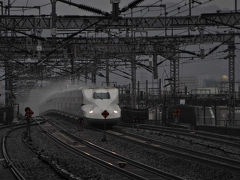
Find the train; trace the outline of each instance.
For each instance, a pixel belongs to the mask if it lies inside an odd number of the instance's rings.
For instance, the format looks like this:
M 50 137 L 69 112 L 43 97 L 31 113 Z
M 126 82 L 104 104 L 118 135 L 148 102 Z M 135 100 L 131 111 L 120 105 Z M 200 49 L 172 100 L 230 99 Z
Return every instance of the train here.
M 81 88 L 69 90 L 63 90 L 65 91 L 55 93 L 48 97 L 45 101 L 40 104 L 39 111 L 40 115 L 47 114 L 45 113 L 53 112 L 71 116 L 79 120 L 83 120 L 84 124 L 89 125 L 108 125 L 112 126 L 118 123 L 121 117 L 121 110 L 119 106 L 119 92 L 117 88 L 103 87 L 96 88 Z M 108 115 L 104 117 L 104 113 Z

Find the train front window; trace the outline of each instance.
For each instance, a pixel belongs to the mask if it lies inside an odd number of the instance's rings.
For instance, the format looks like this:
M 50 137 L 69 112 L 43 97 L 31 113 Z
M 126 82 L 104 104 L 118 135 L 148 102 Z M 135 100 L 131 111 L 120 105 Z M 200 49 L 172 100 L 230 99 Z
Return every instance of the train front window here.
M 93 98 L 96 99 L 110 99 L 110 93 L 109 92 L 105 93 L 98 93 L 94 92 L 93 94 Z

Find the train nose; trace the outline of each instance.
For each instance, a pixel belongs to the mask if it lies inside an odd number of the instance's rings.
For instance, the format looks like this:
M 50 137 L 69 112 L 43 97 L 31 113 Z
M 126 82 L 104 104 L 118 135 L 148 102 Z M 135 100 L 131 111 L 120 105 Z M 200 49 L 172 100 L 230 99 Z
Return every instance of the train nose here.
M 119 106 L 115 106 L 112 105 L 108 106 L 94 106 L 96 107 L 92 106 L 85 109 L 85 116 L 89 118 L 104 119 L 104 118 L 108 119 L 115 118 L 119 118 L 121 114 L 121 112 Z
M 110 106 L 105 108 L 100 108 L 99 111 L 100 115 L 105 118 L 105 117 L 108 118 L 115 118 L 120 116 L 120 108 L 118 107 L 114 107 Z

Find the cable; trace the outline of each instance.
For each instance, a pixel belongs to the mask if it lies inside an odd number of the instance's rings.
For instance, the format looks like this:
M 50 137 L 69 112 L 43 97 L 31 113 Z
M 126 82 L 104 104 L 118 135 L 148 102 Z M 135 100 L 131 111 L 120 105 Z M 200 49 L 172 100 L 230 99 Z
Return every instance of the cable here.
M 180 1 L 180 2 L 166 8 L 169 9 L 182 3 L 183 2 L 187 1 L 185 0 L 184 0 Z
M 27 0 L 25 7 L 26 6 L 27 8 L 29 1 L 30 0 Z
M 186 0 L 183 0 L 179 2 L 166 8 L 166 10 L 170 9 L 184 2 Z M 145 7 L 139 10 L 138 10 L 132 12 L 134 14 L 138 12 L 145 11 L 143 10 L 148 9 L 152 7 Z M 148 6 L 151 6 L 155 5 L 159 2 L 163 3 L 161 2 L 163 1 L 159 0 L 158 1 Z M 131 12 L 129 13 L 125 13 L 124 16 L 129 15 L 131 15 Z M 186 6 L 186 5 L 187 4 L 183 5 Z M 168 11 L 167 13 L 169 13 Z
M 195 6 L 192 6 L 191 10 L 192 9 L 193 9 L 202 5 L 208 4 L 209 3 L 213 1 L 216 1 L 214 0 L 207 0 L 202 2 L 200 2 L 202 3 Z M 186 9 L 186 10 L 181 11 L 173 15 L 174 16 L 175 16 L 184 12 L 188 11 L 190 9 Z M 189 5 L 189 3 L 185 5 L 185 6 Z
M 15 0 L 11 3 L 10 2 L 10 6 L 11 6 L 17 1 Z
M 150 7 L 145 7 L 139 10 L 133 11 L 132 12 L 123 14 L 124 16 L 131 15 L 131 13 L 134 14 L 138 12 L 140 12 L 144 10 L 149 8 Z M 158 0 L 158 1 L 148 6 L 152 6 L 155 5 L 159 2 L 161 2 L 161 0 Z
M 22 8 L 18 10 L 11 10 L 11 11 L 15 12 L 19 12 L 22 11 L 20 12 L 25 11 L 29 11 L 33 9 L 34 8 L 29 8 L 25 7 L 27 8 Z M 52 3 L 48 3 L 46 4 L 45 4 L 39 6 L 35 6 L 41 8 L 42 8 L 47 6 L 51 4 Z

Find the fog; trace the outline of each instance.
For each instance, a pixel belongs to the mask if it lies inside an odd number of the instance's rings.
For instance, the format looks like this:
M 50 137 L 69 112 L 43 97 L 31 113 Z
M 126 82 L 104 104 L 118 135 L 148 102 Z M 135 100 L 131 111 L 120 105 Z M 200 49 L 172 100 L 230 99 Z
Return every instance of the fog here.
M 71 82 L 71 80 L 59 80 L 57 81 L 52 81 L 44 82 L 42 87 L 36 87 L 31 90 L 28 97 L 27 96 L 26 101 L 20 101 L 18 102 L 20 106 L 20 113 L 24 114 L 24 111 L 25 107 L 29 107 L 34 111 L 34 115 L 36 116 L 39 115 L 39 106 L 49 97 L 59 92 L 63 92 L 65 91 L 77 89 L 87 87 L 94 87 L 94 85 L 90 83 L 86 85 L 85 83 L 81 81 L 77 81 Z

